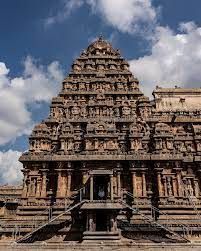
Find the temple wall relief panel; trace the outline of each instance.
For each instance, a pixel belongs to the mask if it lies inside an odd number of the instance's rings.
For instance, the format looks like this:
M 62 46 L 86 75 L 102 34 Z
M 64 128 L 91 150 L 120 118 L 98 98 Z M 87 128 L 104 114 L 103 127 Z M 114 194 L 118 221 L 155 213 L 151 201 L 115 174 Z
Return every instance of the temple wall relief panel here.
M 131 151 L 138 152 L 138 151 L 143 149 L 142 144 L 141 138 L 132 138 L 134 139 L 130 139 L 130 149 Z
M 34 164 L 24 165 L 24 169 L 22 171 L 24 175 L 21 198 L 22 197 L 24 205 L 28 203 L 28 205 L 30 201 L 34 201 L 39 200 L 43 199 L 47 197 L 47 191 L 50 171 L 48 171 L 48 164 L 46 163 L 41 163 L 39 164 Z
M 183 170 L 182 171 L 182 181 L 184 189 L 184 197 L 187 198 L 191 199 L 195 198 L 199 199 L 200 197 L 200 177 L 199 172 L 196 171 L 196 169 L 192 168 L 192 165 L 187 165 L 189 164 L 185 165 Z
M 30 140 L 30 151 L 40 152 L 41 151 L 50 151 L 51 147 L 51 145 L 50 140 L 42 139 L 34 139 Z
M 145 204 L 145 200 L 147 204 L 147 200 L 151 193 L 150 192 L 151 188 L 152 190 L 152 177 L 149 175 L 148 177 L 148 167 L 143 163 L 131 163 L 130 169 L 131 173 L 131 180 L 132 193 L 134 198 L 140 201 L 141 199 Z M 148 181 L 149 179 L 149 183 Z
M 180 170 L 174 170 L 172 166 L 166 163 L 159 163 L 155 164 L 155 169 L 157 177 L 157 181 L 159 201 L 164 200 L 173 201 L 180 196 L 181 196 L 181 192 L 179 191 L 180 187 L 181 177 Z
M 177 204 L 177 203 L 185 205 L 187 204 L 191 204 L 193 199 L 196 204 L 200 198 L 200 187 L 199 174 L 192 169 L 192 165 L 180 164 L 176 162 L 174 164 L 170 164 L 160 163 L 156 164 L 157 168 L 155 168 L 157 179 L 158 194 L 160 203 L 164 204 L 168 203 L 173 204 Z

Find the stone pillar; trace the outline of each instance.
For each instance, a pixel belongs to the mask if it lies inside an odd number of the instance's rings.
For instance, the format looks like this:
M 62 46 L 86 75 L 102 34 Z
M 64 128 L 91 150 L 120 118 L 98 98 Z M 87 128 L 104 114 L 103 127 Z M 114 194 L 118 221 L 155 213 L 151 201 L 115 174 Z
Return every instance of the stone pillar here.
M 119 172 L 117 172 L 117 196 L 120 197 L 121 195 L 121 173 Z
M 65 142 L 62 138 L 61 143 L 61 150 L 65 150 Z
M 94 193 L 93 184 L 94 186 L 93 181 L 94 183 L 93 179 L 93 175 L 91 173 L 90 180 L 90 200 L 93 200 L 93 195 Z
M 194 179 L 194 186 L 195 194 L 196 198 L 199 198 L 199 186 L 198 179 Z
M 71 171 L 68 170 L 67 173 L 67 189 L 66 193 L 67 197 L 69 197 L 71 193 L 71 183 L 72 175 Z
M 192 196 L 190 197 L 195 197 L 195 191 L 192 185 L 192 180 L 193 182 L 192 178 L 187 178 L 185 182 L 186 186 L 185 187 L 185 192 L 187 190 L 185 197 L 186 196 L 187 197 Z
M 145 198 L 147 196 L 146 183 L 145 171 L 143 171 L 142 174 L 142 194 Z
M 109 215 L 110 225 L 110 231 L 113 232 L 117 232 L 118 231 L 117 224 L 117 218 L 115 213 L 113 212 Z
M 115 220 L 114 215 L 111 214 L 110 217 L 110 230 L 111 232 L 115 232 Z
M 41 170 L 42 172 L 42 180 L 41 193 L 41 197 L 46 197 L 47 195 L 47 172 L 48 170 L 47 169 L 43 170 L 45 169 Z
M 82 172 L 82 185 L 84 188 L 86 184 L 89 177 L 88 172 L 87 165 L 85 161 L 84 163 L 83 161 L 81 170 Z
M 117 182 L 117 176 L 118 175 L 114 176 L 113 182 L 114 188 L 114 193 L 116 196 L 118 192 L 117 189 L 118 191 Z
M 133 193 L 133 197 L 136 198 L 137 196 L 137 192 L 136 179 L 136 172 L 132 172 L 132 179 Z
M 95 225 L 93 215 L 94 214 L 90 213 L 88 215 L 88 225 L 89 223 L 88 229 L 90 232 L 94 232 L 95 230 Z
M 167 192 L 167 196 L 171 197 L 171 199 L 174 195 L 173 186 L 173 181 L 171 176 L 167 176 L 166 179 Z
M 113 175 L 110 175 L 110 198 L 113 202 L 114 197 L 113 184 Z
M 88 192 L 87 186 L 87 182 L 89 177 L 88 172 L 88 170 L 82 170 L 82 187 L 84 188 L 83 191 L 85 196 Z
M 63 186 L 62 192 L 62 196 L 65 197 L 66 197 L 67 189 L 67 176 L 66 169 L 63 170 L 62 181 L 62 188 Z
M 29 190 L 29 196 L 31 197 L 35 197 L 36 193 L 36 177 L 32 177 L 34 176 L 30 177 Z
M 28 198 L 30 195 L 30 177 L 28 177 L 27 180 L 27 193 L 26 197 Z
M 82 185 L 85 186 L 85 184 L 86 184 L 88 179 L 88 175 L 87 171 L 83 171 L 82 174 Z
M 57 185 L 57 191 L 56 195 L 57 197 L 61 197 L 62 195 L 62 170 L 57 170 L 59 169 L 55 170 L 58 172 Z
M 41 178 L 39 177 L 37 177 L 37 181 L 36 192 L 36 197 L 40 197 L 41 193 Z
M 87 185 L 85 184 L 87 184 L 88 176 L 88 172 L 85 170 L 83 170 L 82 173 L 82 183 L 83 191 L 82 191 L 84 196 L 86 196 L 88 193 Z
M 177 191 L 176 181 L 176 177 L 172 177 L 173 191 L 174 198 L 175 197 L 177 197 L 178 196 Z
M 181 178 L 181 174 L 179 169 L 177 172 L 177 176 L 176 174 L 177 178 L 177 182 L 178 190 L 178 195 L 179 197 L 183 197 L 183 186 L 184 186 L 182 181 Z
M 167 197 L 168 195 L 167 188 L 167 184 L 166 177 L 164 177 L 162 178 L 164 189 L 164 196 Z
M 28 170 L 24 169 L 26 170 L 23 170 L 24 175 L 23 184 L 22 197 L 24 197 L 22 198 L 27 197 L 28 185 L 27 187 L 28 183 L 27 185 Z
M 161 172 L 159 171 L 157 171 L 157 177 L 158 189 L 159 197 L 162 197 L 163 195 L 163 189 L 161 181 Z

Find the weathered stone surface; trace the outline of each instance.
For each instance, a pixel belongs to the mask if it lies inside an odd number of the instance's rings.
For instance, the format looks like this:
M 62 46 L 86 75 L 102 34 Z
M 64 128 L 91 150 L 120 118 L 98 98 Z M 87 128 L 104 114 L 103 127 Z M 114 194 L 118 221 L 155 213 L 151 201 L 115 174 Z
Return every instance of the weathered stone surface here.
M 53 220 L 52 224 L 43 228 L 43 232 L 37 231 L 32 237 L 33 241 L 42 240 L 47 241 L 54 237 L 73 241 L 82 239 L 83 231 L 86 235 L 85 238 L 114 239 L 122 236 L 132 240 L 139 239 L 150 239 L 153 233 L 168 239 L 167 234 L 171 232 L 176 239 L 168 241 L 179 241 L 177 237 L 182 235 L 185 229 L 185 239 L 200 239 L 201 229 L 201 117 L 201 89 L 163 88 L 157 87 L 154 91 L 154 100 L 150 101 L 139 89 L 139 80 L 130 72 L 128 63 L 122 58 L 118 50 L 113 49 L 107 41 L 100 38 L 93 43 L 74 61 L 69 75 L 64 79 L 60 93 L 52 99 L 49 116 L 43 122 L 35 126 L 29 138 L 30 149 L 19 158 L 23 165 L 24 178 L 22 187 L 16 189 L 0 187 L 0 197 L 1 239 L 18 239 L 28 233 L 57 216 L 59 220 Z M 76 204 L 80 200 L 84 203 L 72 211 L 62 214 L 68 208 Z M 85 200 L 90 201 L 88 205 Z

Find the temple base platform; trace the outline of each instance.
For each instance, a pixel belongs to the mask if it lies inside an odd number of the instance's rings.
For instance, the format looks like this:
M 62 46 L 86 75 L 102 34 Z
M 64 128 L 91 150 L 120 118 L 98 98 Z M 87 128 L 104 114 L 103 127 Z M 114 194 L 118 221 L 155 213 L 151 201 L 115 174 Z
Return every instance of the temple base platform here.
M 83 250 L 92 251 L 100 251 L 98 250 L 107 251 L 163 251 L 197 251 L 201 251 L 201 243 L 181 244 L 153 243 L 145 243 L 123 242 L 115 242 L 102 241 L 90 243 L 91 242 L 85 242 L 81 243 L 48 243 L 44 242 L 31 244 L 17 244 L 5 242 L 6 243 L 0 243 L 0 251 L 22 250 L 29 251 L 40 251 L 44 250 L 49 251 L 56 250 L 58 251 L 63 250 L 68 251 L 77 250 L 85 251 Z

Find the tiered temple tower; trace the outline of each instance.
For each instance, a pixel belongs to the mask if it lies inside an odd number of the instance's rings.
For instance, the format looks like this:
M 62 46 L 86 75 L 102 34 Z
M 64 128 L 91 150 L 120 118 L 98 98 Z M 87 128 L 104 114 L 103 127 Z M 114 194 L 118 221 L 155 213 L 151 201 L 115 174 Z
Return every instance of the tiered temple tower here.
M 58 216 L 67 208 L 75 204 L 79 198 L 82 202 L 78 208 L 61 215 L 59 225 L 53 235 L 59 235 L 69 239 L 82 239 L 86 240 L 103 239 L 120 239 L 122 235 L 128 238 L 142 237 L 149 232 L 160 235 L 155 229 L 150 227 L 146 219 L 148 217 L 161 224 L 174 226 L 174 231 L 179 233 L 184 225 L 191 230 L 191 234 L 199 235 L 201 231 L 200 225 L 201 221 L 200 215 L 201 147 L 201 89 L 186 89 L 176 88 L 168 89 L 157 87 L 153 94 L 155 101 L 151 101 L 140 92 L 138 79 L 130 72 L 128 63 L 121 56 L 119 51 L 112 48 L 111 44 L 100 38 L 88 47 L 73 63 L 71 73 L 64 79 L 61 92 L 52 100 L 49 117 L 35 127 L 29 139 L 30 149 L 20 157 L 23 167 L 24 178 L 22 191 L 12 216 L 6 217 L 2 213 L 5 224 L 26 224 L 37 214 L 42 214 L 43 210 L 51 208 L 52 217 Z M 14 226 L 9 228 L 3 227 L 2 235 L 9 236 Z M 22 235 L 30 231 L 22 225 L 21 230 Z M 128 210 L 122 200 L 132 207 Z M 176 223 L 172 217 L 177 220 L 183 224 Z M 6 206 L 2 200 L 2 208 Z M 44 238 L 48 239 L 48 234 Z

